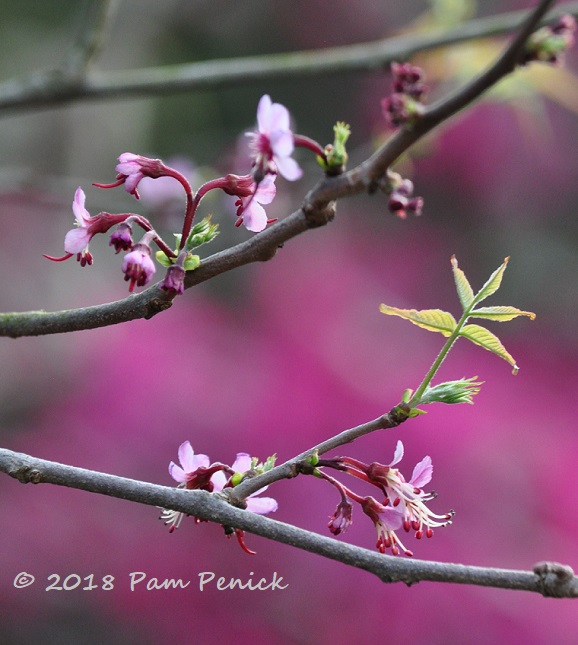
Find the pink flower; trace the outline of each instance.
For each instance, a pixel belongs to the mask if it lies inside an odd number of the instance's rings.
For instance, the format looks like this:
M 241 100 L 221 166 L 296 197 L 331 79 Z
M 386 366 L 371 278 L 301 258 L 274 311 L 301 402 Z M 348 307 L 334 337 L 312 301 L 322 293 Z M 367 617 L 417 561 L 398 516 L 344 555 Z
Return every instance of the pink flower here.
M 129 290 L 132 292 L 135 286 L 145 286 L 152 278 L 156 270 L 151 254 L 151 250 L 149 244 L 150 240 L 154 233 L 146 232 L 140 243 L 134 245 L 131 251 L 125 255 L 122 265 L 122 270 L 125 275 L 125 281 L 130 281 Z
M 177 264 L 173 264 L 168 269 L 165 278 L 160 286 L 164 290 L 175 295 L 183 295 L 185 288 L 185 284 L 184 284 L 186 273 L 185 269 L 181 266 Z
M 417 539 L 421 539 L 424 534 L 428 537 L 432 537 L 434 527 L 446 526 L 452 522 L 453 510 L 441 516 L 434 513 L 425 504 L 436 497 L 436 493 L 426 493 L 422 488 L 431 481 L 433 470 L 432 462 L 429 456 L 424 457 L 414 468 L 411 479 L 408 483 L 398 469 L 392 467 L 400 462 L 404 453 L 403 443 L 398 440 L 393 459 L 389 465 L 385 465 L 374 462 L 367 467 L 367 476 L 369 481 L 381 487 L 385 494 L 387 503 L 383 508 L 396 508 L 400 514 L 404 530 L 408 532 L 413 529 Z M 384 518 L 384 511 L 379 511 L 388 529 L 382 529 L 381 525 L 377 527 L 379 536 L 387 534 L 394 545 L 398 544 L 408 555 L 412 554 L 401 543 L 397 537 L 393 538 L 390 532 L 395 531 L 393 517 L 390 512 L 387 522 Z M 365 512 L 371 516 L 369 512 L 364 508 Z
M 145 177 L 150 177 L 155 178 L 161 175 L 163 163 L 157 159 L 152 159 L 131 153 L 127 152 L 120 155 L 118 159 L 120 163 L 115 168 L 118 174 L 117 179 L 124 178 L 125 190 L 139 199 L 137 189 L 138 183 Z
M 383 114 L 389 126 L 393 128 L 416 121 L 424 112 L 423 100 L 429 88 L 422 82 L 423 72 L 420 68 L 407 63 L 400 64 L 394 62 L 391 66 L 393 76 L 392 87 L 393 93 L 382 100 L 382 108 Z
M 352 505 L 344 498 L 338 505 L 328 524 L 328 527 L 332 534 L 338 535 L 348 529 L 352 522 Z
M 153 159 L 127 152 L 120 155 L 118 159 L 120 163 L 115 168 L 117 172 L 117 176 L 116 181 L 110 184 L 95 183 L 92 185 L 102 188 L 113 188 L 124 184 L 127 191 L 138 199 L 140 198 L 137 188 L 140 181 L 145 177 L 157 178 L 166 175 L 168 170 L 159 159 Z
M 209 456 L 203 454 L 195 455 L 192 447 L 189 441 L 186 441 L 179 446 L 178 455 L 181 466 L 177 465 L 171 461 L 168 468 L 172 478 L 180 484 L 185 484 L 187 488 L 201 488 L 204 486 L 191 485 L 192 482 L 195 482 L 196 472 L 201 468 L 207 469 L 210 464 Z
M 378 537 L 376 545 L 378 550 L 382 553 L 385 553 L 386 549 L 391 548 L 393 555 L 400 555 L 400 550 L 409 556 L 414 554 L 408 549 L 407 549 L 396 534 L 396 530 L 402 527 L 403 521 L 403 514 L 400 509 L 389 505 L 380 504 L 376 499 L 368 495 L 363 501 L 361 505 L 364 512 L 371 518 L 375 525 Z
M 237 215 L 240 219 L 236 221 L 236 225 L 243 223 L 248 230 L 254 232 L 259 232 L 263 230 L 271 220 L 269 220 L 264 209 L 261 204 L 268 204 L 272 202 L 276 194 L 275 175 L 266 175 L 262 181 L 256 186 L 252 181 L 251 194 L 240 198 L 236 203 L 237 207 Z
M 210 464 L 209 456 L 202 454 L 196 456 L 189 441 L 185 441 L 179 448 L 178 454 L 181 467 L 171 461 L 169 465 L 169 473 L 173 479 L 179 483 L 179 487 L 190 489 L 200 489 L 212 492 L 220 492 L 228 485 L 231 476 L 236 472 L 245 473 L 251 469 L 251 456 L 246 453 L 238 453 L 232 467 L 219 463 Z M 259 514 L 267 514 L 277 510 L 278 504 L 275 499 L 266 497 L 257 497 L 268 487 L 264 487 L 248 497 L 246 501 L 248 511 Z M 172 533 L 179 525 L 185 515 L 181 512 L 164 509 L 161 516 Z M 242 540 L 242 536 L 237 535 L 241 545 L 246 549 Z
M 47 259 L 55 261 L 64 261 L 75 255 L 82 266 L 93 264 L 93 258 L 88 249 L 89 242 L 95 234 L 107 232 L 113 226 L 121 223 L 127 218 L 129 214 L 119 214 L 115 215 L 103 212 L 91 217 L 85 206 L 85 194 L 81 187 L 77 187 L 72 205 L 73 212 L 76 220 L 76 228 L 71 229 L 65 236 L 64 245 L 66 254 L 60 258 L 44 255 Z
M 287 108 L 280 104 L 272 102 L 269 95 L 264 95 L 259 102 L 257 112 L 258 132 L 248 133 L 252 140 L 250 144 L 254 152 L 257 169 L 256 177 L 260 179 L 267 174 L 274 174 L 278 172 L 289 181 L 298 180 L 302 175 L 302 171 L 297 163 L 291 156 L 294 149 L 294 138 L 290 126 L 290 116 Z
M 93 219 L 85 208 L 85 201 L 86 197 L 84 192 L 79 186 L 76 191 L 72 205 L 73 212 L 76 219 L 76 224 L 77 228 L 71 230 L 66 234 L 64 242 L 65 252 L 73 255 L 77 254 L 82 266 L 86 264 L 92 264 L 92 257 L 88 249 L 89 243 L 95 233 L 93 225 Z
M 256 497 L 266 490 L 266 486 L 247 497 L 246 501 L 247 505 L 247 510 L 257 514 L 266 514 L 276 511 L 278 507 L 278 503 L 275 499 L 267 497 Z M 233 471 L 243 474 L 251 469 L 251 456 L 247 453 L 238 453 L 234 462 L 231 467 Z M 211 480 L 214 486 L 214 492 L 219 492 L 224 488 L 228 481 L 222 469 L 214 474 Z
M 132 235 L 132 226 L 124 221 L 118 226 L 117 230 L 112 233 L 110 237 L 109 245 L 114 247 L 117 254 L 121 251 L 127 251 L 131 249 L 133 244 Z
M 240 176 L 232 174 L 226 176 L 209 182 L 199 189 L 199 194 L 204 194 L 212 189 L 219 188 L 228 194 L 238 198 L 235 203 L 237 217 L 236 226 L 243 224 L 252 232 L 260 232 L 270 223 L 275 220 L 269 220 L 261 204 L 268 204 L 272 202 L 276 194 L 275 180 L 276 174 L 266 174 L 257 184 L 251 175 Z
M 418 216 L 421 215 L 424 202 L 423 197 L 412 197 L 414 186 L 412 181 L 408 179 L 404 179 L 396 173 L 389 173 L 390 189 L 391 191 L 388 206 L 389 210 L 401 219 L 405 219 L 409 211 Z

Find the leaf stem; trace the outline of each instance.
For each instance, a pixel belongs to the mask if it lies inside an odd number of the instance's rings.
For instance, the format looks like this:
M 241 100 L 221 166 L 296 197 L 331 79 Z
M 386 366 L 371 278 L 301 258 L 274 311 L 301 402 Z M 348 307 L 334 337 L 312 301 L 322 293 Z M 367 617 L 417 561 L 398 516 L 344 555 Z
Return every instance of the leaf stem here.
M 413 395 L 407 405 L 411 408 L 415 407 L 419 404 L 424 393 L 442 364 L 450 350 L 460 335 L 462 329 L 470 315 L 472 304 L 464 312 L 462 316 L 457 323 L 456 327 L 448 338 L 426 375 Z

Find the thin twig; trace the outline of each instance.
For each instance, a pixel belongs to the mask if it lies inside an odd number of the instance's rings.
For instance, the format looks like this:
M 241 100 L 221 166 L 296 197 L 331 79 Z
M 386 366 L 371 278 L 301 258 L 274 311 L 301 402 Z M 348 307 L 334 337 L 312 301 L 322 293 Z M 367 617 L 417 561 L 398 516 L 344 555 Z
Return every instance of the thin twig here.
M 226 489 L 226 497 L 234 503 L 238 503 L 262 488 L 282 479 L 290 478 L 299 474 L 300 465 L 307 462 L 314 454 L 322 455 L 341 446 L 352 442 L 361 437 L 379 430 L 395 428 L 408 419 L 401 406 L 392 409 L 389 413 L 374 420 L 344 431 L 262 474 L 244 481 L 234 488 Z
M 351 72 L 380 70 L 385 68 L 394 60 L 405 60 L 420 52 L 474 39 L 507 34 L 516 28 L 527 14 L 525 10 L 470 21 L 449 30 L 415 35 L 403 35 L 374 42 L 341 47 L 239 58 L 207 61 L 177 65 L 128 70 L 100 72 L 93 71 L 82 78 L 68 76 L 65 69 L 34 73 L 28 77 L 13 79 L 0 83 L 0 115 L 23 110 L 45 108 L 77 101 L 97 100 L 203 90 L 270 80 L 293 79 L 297 76 L 315 76 Z M 550 14 L 549 20 L 565 13 L 578 15 L 578 2 L 571 2 L 561 6 Z

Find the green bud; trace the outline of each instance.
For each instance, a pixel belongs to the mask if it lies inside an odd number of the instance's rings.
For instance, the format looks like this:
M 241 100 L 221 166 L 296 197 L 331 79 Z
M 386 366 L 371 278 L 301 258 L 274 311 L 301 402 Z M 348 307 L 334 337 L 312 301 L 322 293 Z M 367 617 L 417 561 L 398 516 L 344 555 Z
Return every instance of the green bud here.
M 478 393 L 483 382 L 476 381 L 477 376 L 467 379 L 463 378 L 459 380 L 442 383 L 432 387 L 427 388 L 421 398 L 419 404 L 438 402 L 449 404 L 464 403 L 473 404 L 473 396 Z
M 312 466 L 316 466 L 319 462 L 319 457 L 318 450 L 315 450 L 313 454 L 307 459 L 308 463 Z
M 331 175 L 337 175 L 344 171 L 348 158 L 348 154 L 345 145 L 351 133 L 350 126 L 342 122 L 338 122 L 334 127 L 334 140 L 333 144 L 329 144 L 324 148 L 325 155 L 325 159 L 320 156 L 317 157 L 317 161 L 326 172 Z
M 262 474 L 272 469 L 275 465 L 277 455 L 275 454 L 268 457 L 264 463 L 261 463 L 257 457 L 252 457 L 251 462 L 251 470 L 257 475 Z
M 218 224 L 211 224 L 211 214 L 193 226 L 185 245 L 186 250 L 190 251 L 195 248 L 211 241 L 218 235 Z
M 272 469 L 275 465 L 277 456 L 276 453 L 267 458 L 263 465 L 263 472 L 266 472 Z
M 165 267 L 170 267 L 173 263 L 169 257 L 162 251 L 158 250 L 155 254 L 155 258 L 159 263 L 160 264 Z
M 188 253 L 186 257 L 184 262 L 183 267 L 186 271 L 190 271 L 194 270 L 200 266 L 201 261 L 199 256 Z
M 402 396 L 402 402 L 404 403 L 408 403 L 410 400 L 413 393 L 413 390 L 408 388 L 408 389 L 405 390 Z
M 235 472 L 231 478 L 231 483 L 233 487 L 234 487 L 240 484 L 243 478 L 243 474 L 241 473 Z

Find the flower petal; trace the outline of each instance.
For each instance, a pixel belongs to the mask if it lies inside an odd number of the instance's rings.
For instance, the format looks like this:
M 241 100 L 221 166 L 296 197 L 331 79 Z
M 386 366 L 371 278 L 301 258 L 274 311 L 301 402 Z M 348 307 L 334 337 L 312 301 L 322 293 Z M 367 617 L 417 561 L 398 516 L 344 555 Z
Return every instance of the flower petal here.
M 398 440 L 394 454 L 394 456 L 392 462 L 388 466 L 392 466 L 400 462 L 403 457 L 404 453 L 404 448 L 403 444 L 401 440 Z
M 224 487 L 228 480 L 227 476 L 225 475 L 223 471 L 217 471 L 212 475 L 211 480 L 213 487 L 213 492 L 220 492 Z
M 118 158 L 119 163 L 125 163 L 132 162 L 136 161 L 138 159 L 139 155 L 132 153 L 128 152 L 124 152 L 126 153 L 122 153 Z
M 259 514 L 267 514 L 276 511 L 278 508 L 278 504 L 276 500 L 272 498 L 264 497 L 262 498 L 249 498 L 246 500 L 247 506 L 247 510 L 254 513 Z
M 272 202 L 276 194 L 275 175 L 267 174 L 259 184 L 255 193 L 253 199 L 262 204 L 268 204 Z
M 254 232 L 259 232 L 265 229 L 267 224 L 267 216 L 265 211 L 262 206 L 253 199 L 252 199 L 247 209 L 242 212 L 243 219 L 243 223 L 248 230 Z
M 294 149 L 294 138 L 292 132 L 285 130 L 274 130 L 269 136 L 270 143 L 274 156 L 287 157 L 293 153 Z
M 244 473 L 251 469 L 251 456 L 247 453 L 237 453 L 236 458 L 232 466 L 232 468 L 235 472 Z
M 266 115 L 266 120 L 268 128 L 264 133 L 272 134 L 279 130 L 288 132 L 290 135 L 290 117 L 288 109 L 280 103 L 272 103 Z
M 203 454 L 195 455 L 192 447 L 189 441 L 185 441 L 180 446 L 178 452 L 179 460 L 183 469 L 187 473 L 191 473 L 196 471 L 200 467 L 207 467 L 211 464 L 208 456 Z
M 411 479 L 409 483 L 417 488 L 423 488 L 432 479 L 433 469 L 432 461 L 429 456 L 425 456 L 414 468 Z
M 86 227 L 90 221 L 90 215 L 85 207 L 85 201 L 86 197 L 84 192 L 81 187 L 78 187 L 75 193 L 74 199 L 72 205 L 72 209 L 79 227 Z
M 402 527 L 404 517 L 402 509 L 399 507 L 386 506 L 379 514 L 379 519 L 386 529 L 393 531 L 397 530 Z
M 263 95 L 260 100 L 258 105 L 257 112 L 257 120 L 259 132 L 265 133 L 269 132 L 267 128 L 269 120 L 269 113 L 272 104 L 271 99 L 269 95 Z
M 278 171 L 283 177 L 289 181 L 295 181 L 301 178 L 304 173 L 296 161 L 290 157 L 284 157 L 280 158 L 275 155 L 274 160 L 277 165 Z
M 76 254 L 81 253 L 86 249 L 92 236 L 85 227 L 73 229 L 67 232 L 64 242 L 64 246 L 66 253 Z
M 171 461 L 168 468 L 170 476 L 177 482 L 182 483 L 187 481 L 187 477 L 185 471 L 180 467 Z
M 130 194 L 136 193 L 135 192 L 139 183 L 144 177 L 143 173 L 139 170 L 137 171 L 133 171 L 129 173 L 122 173 L 127 175 L 125 182 L 125 190 Z

